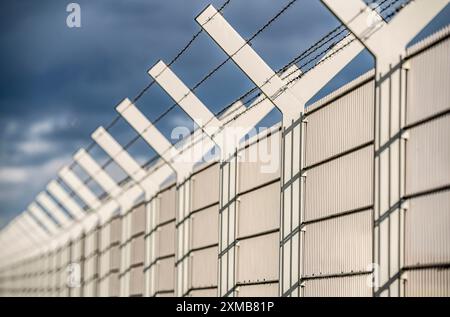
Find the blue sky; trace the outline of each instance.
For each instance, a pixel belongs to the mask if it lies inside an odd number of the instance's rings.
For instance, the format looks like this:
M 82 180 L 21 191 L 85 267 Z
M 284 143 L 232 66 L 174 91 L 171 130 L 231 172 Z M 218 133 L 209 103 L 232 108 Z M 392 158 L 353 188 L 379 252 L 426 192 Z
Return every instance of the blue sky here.
M 0 97 L 0 228 L 24 209 L 65 164 L 70 163 L 72 154 L 80 147 L 90 144 L 90 134 L 98 125 L 106 125 L 117 115 L 113 107 L 125 97 L 134 97 L 150 80 L 146 70 L 161 58 L 168 62 L 199 28 L 193 18 L 209 3 L 219 7 L 223 1 L 183 0 L 88 0 L 78 1 L 81 7 L 81 28 L 67 28 L 66 23 L 66 7 L 70 1 L 53 0 L 1 1 L 0 38 L 0 67 L 2 71 Z M 253 42 L 253 47 L 274 69 L 278 69 L 339 24 L 318 0 L 299 0 L 269 29 Z M 227 63 L 214 77 L 197 90 L 197 94 L 211 110 L 217 111 L 253 86 L 233 63 Z M 232 0 L 223 14 L 242 36 L 248 38 L 289 1 L 271 0 Z M 173 70 L 191 87 L 210 70 L 226 58 L 224 54 L 204 32 L 185 55 L 173 66 Z M 369 70 L 373 64 L 371 56 L 365 51 L 319 94 L 322 95 Z M 159 87 L 155 86 L 136 104 L 150 118 L 155 118 L 173 103 Z M 190 125 L 190 121 L 180 109 L 175 109 L 157 125 L 168 137 L 173 127 L 182 124 Z M 124 121 L 119 121 L 110 132 L 124 145 L 135 134 Z M 450 23 L 450 10 L 448 6 L 423 33 L 419 35 L 418 39 Z M 155 154 L 143 141 L 138 141 L 130 150 L 142 164 Z M 92 153 L 100 162 L 106 159 L 105 154 L 94 148 Z M 273 123 L 279 119 L 280 115 L 274 111 L 264 123 Z

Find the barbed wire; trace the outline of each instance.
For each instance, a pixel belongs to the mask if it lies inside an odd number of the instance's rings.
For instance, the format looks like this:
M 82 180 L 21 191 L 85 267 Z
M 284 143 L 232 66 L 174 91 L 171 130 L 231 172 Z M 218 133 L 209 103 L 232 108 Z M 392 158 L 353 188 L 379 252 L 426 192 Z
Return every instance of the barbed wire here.
M 278 75 L 284 72 L 293 65 L 296 64 L 315 53 L 320 52 L 300 65 L 298 69 L 283 75 L 282 79 L 286 79 L 293 74 L 302 70 L 302 68 L 310 64 L 322 55 L 334 47 L 338 43 L 334 42 L 327 46 L 323 52 L 318 51 L 327 44 L 335 40 L 341 35 L 346 33 L 344 37 L 338 41 L 343 41 L 352 34 L 342 24 L 329 32 L 318 41 L 281 68 L 274 74 Z M 247 97 L 252 93 L 261 89 L 255 86 L 243 95 L 221 109 L 200 128 L 205 134 L 203 137 L 193 142 L 187 147 L 182 149 L 177 153 L 182 154 L 200 142 L 206 137 L 213 138 L 225 128 L 225 126 L 259 105 L 269 97 L 266 96 L 257 102 L 238 114 L 222 124 L 220 128 L 211 137 L 204 132 L 205 127 L 216 117 L 224 112 L 241 100 Z M 300 75 L 288 81 L 283 87 L 284 88 L 297 81 L 307 73 L 319 65 L 330 59 L 350 45 L 350 44 L 357 39 L 353 37 L 347 42 L 318 62 L 312 67 L 306 71 L 302 71 Z M 384 0 L 379 2 L 372 10 L 380 9 L 380 14 L 395 5 L 399 0 Z M 225 116 L 227 117 L 231 116 L 233 112 L 240 111 L 242 106 L 252 102 L 263 94 L 260 92 Z M 399 12 L 405 5 L 404 3 L 400 8 L 396 8 L 396 11 L 390 14 L 392 16 Z M 162 155 L 166 154 L 173 148 L 168 148 Z M 189 136 L 192 136 L 197 130 L 193 130 Z M 155 155 L 152 159 L 153 162 L 159 155 Z M 392 1 L 384 7 L 382 6 L 389 1 Z M 262 85 L 265 85 L 273 76 Z M 226 60 L 231 60 L 232 55 Z M 336 33 L 333 37 L 330 36 Z M 235 55 L 239 50 L 234 53 Z M 224 63 L 223 61 L 220 65 Z
M 345 43 L 335 50 L 330 53 L 324 58 L 323 58 L 311 68 L 285 83 L 278 91 L 283 90 L 301 78 L 310 71 L 316 67 L 330 59 L 350 45 L 356 38 L 351 36 L 350 40 Z M 265 96 L 246 109 L 222 124 L 214 134 L 209 137 L 213 138 L 223 131 L 227 125 L 252 109 L 260 105 L 265 100 L 270 98 Z M 399 0 L 382 0 L 376 7 L 372 8 L 373 10 L 380 9 L 380 14 L 384 12 L 400 1 Z M 344 25 L 340 25 L 322 38 L 305 51 L 298 56 L 304 55 L 309 50 L 327 37 L 338 29 Z M 292 62 L 297 59 L 295 57 L 294 59 L 269 78 L 261 87 L 281 71 L 285 70 L 296 63 Z M 295 70 L 288 74 L 284 75 L 282 79 L 286 79 L 295 72 L 301 71 L 301 67 L 309 64 L 312 60 L 309 60 L 301 65 L 299 69 Z M 411 0 L 406 3 L 403 3 L 399 8 L 395 8 L 394 12 L 390 14 L 391 17 L 403 9 L 410 2 L 415 0 Z M 203 140 L 203 138 L 193 143 L 181 152 L 181 153 L 186 151 Z M 351 33 L 347 31 L 347 33 L 341 41 L 342 41 L 349 37 Z M 332 49 L 336 44 L 330 44 L 327 49 Z M 239 100 L 237 100 L 224 108 L 228 108 Z M 381 6 L 389 1 L 392 1 L 384 7 Z M 210 123 L 211 119 L 203 126 L 203 128 Z M 262 95 L 260 92 L 255 98 Z M 249 91 L 254 91 L 254 88 Z M 240 110 L 238 108 L 234 111 Z M 323 43 L 329 42 L 328 40 Z
M 181 102 L 191 94 L 210 78 L 222 67 L 244 48 L 245 46 L 249 44 L 257 37 L 261 34 L 272 24 L 290 8 L 298 0 L 291 0 L 269 20 L 261 27 L 237 49 L 234 53 L 230 55 L 223 61 L 214 68 L 208 73 L 196 84 L 190 89 L 188 93 L 184 95 L 181 99 L 177 101 L 170 107 L 167 109 L 171 109 L 179 105 L 180 101 Z M 199 127 L 204 134 L 209 135 L 205 130 L 205 128 L 210 122 L 216 118 L 218 114 L 222 114 L 231 107 L 235 103 L 233 103 L 228 106 L 222 109 L 217 113 L 212 116 L 205 124 Z M 252 92 L 250 91 L 255 91 L 259 88 L 255 87 L 244 95 L 247 96 Z M 219 13 L 219 11 L 212 16 L 206 21 L 210 21 L 215 15 Z M 161 155 L 165 154 L 173 148 L 169 148 L 164 152 Z M 195 131 L 191 131 L 190 136 L 192 136 Z M 158 77 L 162 72 L 161 72 L 154 77 Z M 238 99 L 236 102 L 240 101 Z
M 181 99 L 174 103 L 169 107 L 153 121 L 151 121 L 151 126 L 156 124 L 182 102 L 188 95 L 192 93 L 209 79 L 244 47 L 266 30 L 266 29 L 289 9 L 298 0 L 291 0 L 267 22 L 252 35 L 233 55 L 229 56 L 222 62 L 205 75 L 204 77 L 189 90 L 188 94 L 184 95 Z M 188 43 L 175 57 L 159 74 L 155 76 L 157 78 L 164 70 L 175 62 L 188 48 L 195 40 L 199 36 L 199 32 L 197 32 Z M 138 134 L 122 147 L 121 152 L 126 150 L 133 145 L 136 141 L 140 139 L 140 135 Z M 227 0 L 204 24 L 208 23 L 216 14 L 220 14 L 223 10 L 230 2 L 232 0 Z M 113 126 L 114 126 L 121 117 L 119 114 L 105 129 L 107 131 Z M 113 164 L 114 158 L 110 158 L 101 166 L 104 170 L 108 165 Z M 156 81 L 152 79 L 151 83 L 144 88 L 145 91 L 149 89 Z M 133 100 L 143 95 L 143 93 L 139 93 Z M 96 142 L 91 142 L 92 146 L 94 146 Z M 90 176 L 85 182 L 90 180 Z M 206 133 L 203 128 L 202 132 Z M 76 161 L 72 164 L 75 165 Z
M 305 74 L 334 56 L 354 41 L 354 37 L 335 51 L 323 58 L 304 73 L 302 68 L 312 63 L 320 56 L 334 47 L 337 43 L 333 41 L 345 33 L 345 35 L 340 41 L 350 36 L 350 32 L 342 24 L 327 33 L 327 34 L 280 69 L 262 85 L 265 85 L 275 75 L 283 73 L 290 67 L 296 64 L 318 52 L 317 54 L 300 65 L 300 67 L 287 75 L 283 76 L 283 80 L 296 72 L 303 71 L 301 74 L 290 80 L 282 87 L 285 88 L 305 75 Z M 211 77 L 243 48 L 263 32 L 295 3 L 298 0 L 291 0 L 267 22 L 260 28 L 235 52 L 214 68 L 208 73 L 196 84 L 190 89 L 189 93 L 173 104 L 168 108 L 153 121 L 152 125 L 156 124 L 172 110 L 191 93 L 192 93 Z M 199 127 L 206 136 L 213 138 L 224 129 L 226 125 L 235 120 L 263 102 L 269 97 L 264 97 L 224 123 L 221 126 L 214 134 L 210 136 L 206 133 L 205 128 L 212 120 L 223 113 L 238 102 L 246 98 L 261 88 L 255 86 L 236 100 L 221 109 L 203 125 Z M 203 31 L 202 27 L 166 66 L 156 77 L 158 77 L 167 68 L 174 64 L 189 48 Z M 260 92 L 235 109 L 225 117 L 229 117 L 233 112 L 242 110 L 241 107 L 256 100 L 262 93 Z M 133 103 L 141 98 L 150 87 L 155 84 L 155 78 L 133 99 Z M 123 148 L 124 151 L 141 138 L 140 135 L 135 135 Z M 229 4 L 230 0 L 227 0 L 215 14 L 205 22 L 205 24 L 218 14 Z M 202 140 L 205 136 L 200 139 L 192 143 L 186 148 L 181 150 L 179 153 L 183 153 Z M 153 157 L 141 166 L 148 166 L 150 162 L 156 161 L 161 154 Z M 391 17 L 397 13 L 407 5 L 403 4 L 400 8 L 396 8 L 389 16 Z M 102 165 L 102 169 L 106 168 L 114 160 L 111 158 Z M 371 9 L 375 10 L 380 7 L 389 0 L 382 0 L 376 7 Z M 120 118 L 119 114 L 108 127 L 112 127 Z M 332 43 L 320 54 L 319 50 L 324 47 L 327 43 Z M 384 11 L 399 0 L 393 0 L 387 7 L 383 8 Z M 92 178 L 88 178 L 85 183 L 92 181 Z M 169 148 L 163 154 L 165 154 L 173 148 Z M 191 136 L 198 130 L 193 130 Z M 375 0 L 370 3 L 375 3 Z
M 298 0 L 291 0 L 279 11 L 267 22 L 261 27 L 248 39 L 243 43 L 239 49 L 229 56 L 210 71 L 199 81 L 181 98 L 175 102 L 169 107 L 159 116 L 151 122 L 151 125 L 142 132 L 143 133 L 149 128 L 154 125 L 158 122 L 172 110 L 176 107 L 186 98 L 195 91 L 203 84 L 208 80 L 220 69 L 248 44 L 252 41 L 264 31 L 294 4 Z M 138 140 L 140 139 L 140 135 L 137 135 L 132 139 L 123 147 L 123 151 L 127 149 Z M 115 159 L 111 158 L 101 167 L 104 168 L 111 163 Z M 219 10 L 216 11 L 212 17 L 209 18 L 205 23 L 209 22 L 216 14 L 220 14 Z M 166 66 L 163 70 L 158 73 L 155 77 L 156 78 L 161 75 L 168 66 Z M 201 125 L 202 133 L 208 134 Z M 160 155 L 160 156 L 167 153 L 171 148 L 170 148 Z M 208 123 L 213 120 L 215 116 L 209 119 Z M 192 135 L 194 131 L 192 131 L 191 134 Z

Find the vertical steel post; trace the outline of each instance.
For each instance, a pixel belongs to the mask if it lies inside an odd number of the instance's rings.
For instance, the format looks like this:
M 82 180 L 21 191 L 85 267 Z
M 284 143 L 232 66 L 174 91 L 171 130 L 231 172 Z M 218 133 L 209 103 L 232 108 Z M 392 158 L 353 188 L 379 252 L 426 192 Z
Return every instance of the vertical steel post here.
M 405 97 L 405 67 L 403 60 L 406 54 L 406 46 L 420 30 L 432 20 L 449 2 L 448 0 L 434 0 L 430 1 L 418 0 L 409 3 L 387 24 L 382 18 L 373 19 L 375 12 L 361 0 L 321 0 L 328 8 L 353 34 L 373 55 L 376 61 L 375 122 L 374 185 L 374 261 L 375 269 L 373 291 L 375 296 L 399 296 L 401 288 L 400 277 L 403 260 L 400 253 L 402 200 L 404 194 L 402 185 L 401 170 L 405 163 L 401 153 L 401 148 L 404 141 L 403 137 L 404 117 L 405 110 L 403 101 Z
M 304 152 L 301 140 L 303 136 L 304 124 L 302 117 L 305 103 L 313 96 L 363 49 L 363 45 L 351 41 L 351 39 L 343 40 L 336 45 L 337 49 L 346 46 L 344 50 L 333 59 L 333 63 L 321 63 L 313 70 L 302 76 L 300 70 L 293 69 L 295 65 L 281 74 L 276 74 L 214 7 L 210 5 L 195 19 L 222 49 L 263 93 L 267 101 L 265 105 L 258 106 L 264 114 L 274 106 L 278 108 L 283 114 L 283 144 L 281 157 L 282 161 L 281 203 L 280 244 L 280 296 L 292 289 L 293 284 L 297 284 L 300 276 L 299 253 L 299 236 L 298 229 L 303 198 L 300 187 L 301 178 L 294 179 L 300 171 L 302 162 L 300 158 Z M 295 81 L 291 80 L 296 77 L 300 78 Z M 323 58 L 327 58 L 327 54 Z

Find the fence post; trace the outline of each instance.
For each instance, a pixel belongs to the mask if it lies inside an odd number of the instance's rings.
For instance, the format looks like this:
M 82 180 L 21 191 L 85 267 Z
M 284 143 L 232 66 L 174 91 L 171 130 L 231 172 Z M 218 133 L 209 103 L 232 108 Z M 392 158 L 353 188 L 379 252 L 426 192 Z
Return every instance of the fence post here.
M 92 137 L 99 146 L 103 148 L 108 155 L 126 172 L 137 185 L 140 190 L 136 191 L 136 196 L 125 197 L 125 195 L 121 196 L 129 207 L 131 207 L 140 194 L 145 194 L 147 190 L 154 192 L 157 190 L 157 186 L 150 180 L 146 178 L 147 174 L 129 154 L 103 127 L 99 127 L 92 135 Z M 130 262 L 130 247 L 129 242 L 131 230 L 131 214 L 128 209 L 121 208 L 122 222 L 121 255 L 120 284 L 120 294 L 125 297 L 129 295 L 130 285 L 130 274 L 129 270 Z
M 302 118 L 305 103 L 313 96 L 364 48 L 361 44 L 343 40 L 335 45 L 335 49 L 339 50 L 345 46 L 345 50 L 334 57 L 334 63 L 320 63 L 314 70 L 303 75 L 299 69 L 295 69 L 293 65 L 281 74 L 275 73 L 241 36 L 234 29 L 216 9 L 210 5 L 195 19 L 223 50 L 255 84 L 263 93 L 267 101 L 266 111 L 276 107 L 283 113 L 283 129 L 281 163 L 282 161 L 281 190 L 280 259 L 280 281 L 279 294 L 283 295 L 299 282 L 300 273 L 299 251 L 292 253 L 292 249 L 299 250 L 299 236 L 298 229 L 303 198 L 301 193 L 300 178 L 293 180 L 297 173 L 286 173 L 295 170 L 300 174 L 301 164 L 300 158 L 304 155 L 301 139 L 303 135 L 304 125 Z M 294 152 L 298 157 L 294 164 L 291 159 Z M 286 140 L 292 141 L 291 146 L 286 147 Z M 293 200 L 297 207 L 294 212 L 292 205 Z M 286 269 L 286 265 L 294 269 Z M 290 244 L 296 244 L 293 249 Z M 264 115 L 269 113 L 263 110 Z M 285 204 L 286 198 L 289 204 Z M 324 59 L 329 56 L 325 54 Z M 263 109 L 262 105 L 258 106 Z
M 378 274 L 374 274 L 373 292 L 374 296 L 400 296 L 401 292 L 400 278 L 403 260 L 400 250 L 402 221 L 401 214 L 404 191 L 403 178 L 401 172 L 405 163 L 404 156 L 401 149 L 404 142 L 403 135 L 403 128 L 405 124 L 405 67 L 403 60 L 406 54 L 406 46 L 420 30 L 426 26 L 450 1 L 444 0 L 435 0 L 431 1 L 417 0 L 409 3 L 387 23 L 370 7 L 360 0 L 341 1 L 337 0 L 321 0 L 328 8 L 374 56 L 376 63 L 375 86 L 375 111 L 374 194 L 374 221 L 373 226 L 374 248 L 373 260 L 375 264 L 379 266 Z

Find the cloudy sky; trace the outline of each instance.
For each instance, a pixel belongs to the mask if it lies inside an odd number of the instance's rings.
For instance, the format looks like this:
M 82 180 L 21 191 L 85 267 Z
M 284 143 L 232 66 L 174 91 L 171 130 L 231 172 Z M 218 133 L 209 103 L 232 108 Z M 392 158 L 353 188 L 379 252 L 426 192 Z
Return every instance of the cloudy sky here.
M 0 228 L 23 210 L 56 174 L 61 167 L 69 163 L 72 155 L 77 149 L 90 143 L 90 134 L 98 125 L 107 125 L 116 115 L 114 108 L 124 97 L 133 98 L 151 80 L 145 71 L 160 59 L 169 61 L 199 28 L 193 18 L 208 4 L 212 3 L 218 8 L 223 1 L 199 0 L 81 0 L 77 2 L 81 8 L 81 28 L 68 28 L 66 24 L 68 1 L 54 0 L 8 0 L 0 3 L 0 68 L 2 72 L 0 85 Z M 253 47 L 274 69 L 278 69 L 339 24 L 318 0 L 299 0 L 269 29 L 253 41 Z M 224 12 L 224 16 L 246 39 L 250 36 L 289 1 L 276 0 L 232 0 Z M 173 66 L 173 70 L 192 88 L 208 71 L 223 61 L 226 57 L 207 35 L 202 33 L 188 52 Z M 198 89 L 197 95 L 215 112 L 253 86 L 232 63 L 227 63 L 214 77 Z M 172 104 L 171 100 L 155 85 L 138 101 L 138 107 L 150 118 L 155 118 Z M 365 51 L 321 92 L 319 97 L 370 69 L 374 63 L 369 54 Z M 168 137 L 173 127 L 183 124 L 188 126 L 192 123 L 180 109 L 176 109 L 157 124 Z M 110 132 L 125 145 L 135 134 L 124 122 L 120 120 Z M 141 140 L 129 149 L 142 164 L 155 154 Z M 449 23 L 450 11 L 448 6 L 427 29 L 419 35 L 418 39 Z M 93 155 L 102 162 L 107 158 L 99 149 L 93 149 Z M 273 123 L 281 118 L 275 111 L 267 121 Z

